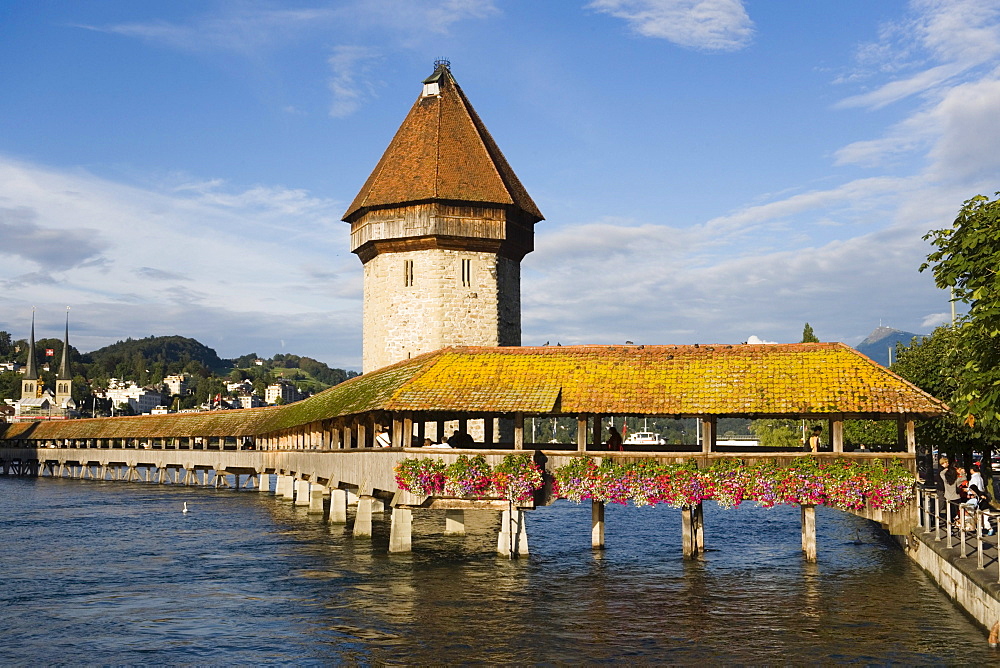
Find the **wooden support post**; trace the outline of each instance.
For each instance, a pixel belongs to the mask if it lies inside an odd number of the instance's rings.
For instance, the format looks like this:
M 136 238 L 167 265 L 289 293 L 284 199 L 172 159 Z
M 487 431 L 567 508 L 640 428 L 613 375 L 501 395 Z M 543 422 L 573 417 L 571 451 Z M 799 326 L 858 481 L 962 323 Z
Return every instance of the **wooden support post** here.
M 697 550 L 695 544 L 695 531 L 693 519 L 693 508 L 686 506 L 681 508 L 682 532 L 682 553 L 685 560 L 695 559 L 697 555 Z
M 916 454 L 915 424 L 914 420 L 900 416 L 897 420 L 898 443 L 901 450 L 908 453 Z
M 341 449 L 351 449 L 354 445 L 351 426 L 349 422 L 345 421 L 342 426 L 342 434 Z
M 403 419 L 398 413 L 394 413 L 392 417 L 392 424 L 390 437 L 392 447 L 400 448 L 408 445 L 408 440 L 405 436 L 403 428 Z
M 802 537 L 802 549 L 806 559 L 809 562 L 817 562 L 817 557 L 816 537 L 815 514 L 815 506 L 811 505 L 801 504 L 801 511 Z
M 693 509 L 692 522 L 693 520 L 693 529 L 694 547 L 695 553 L 699 555 L 705 553 L 704 520 L 703 502 L 699 502 Z
M 605 545 L 605 506 L 604 502 L 592 500 L 592 530 L 591 537 L 593 549 L 603 549 Z
M 524 438 L 524 412 L 515 412 L 514 417 L 514 450 L 523 450 Z
M 829 420 L 829 428 L 831 447 L 833 452 L 838 453 L 844 452 L 843 447 L 843 434 L 844 421 L 842 416 L 838 416 Z
M 407 508 L 392 508 L 389 548 L 389 553 L 411 552 L 412 523 L 412 510 Z
M 485 448 L 490 449 L 494 446 L 494 418 L 491 416 L 486 416 L 483 421 L 483 444 Z
M 365 420 L 360 420 L 357 425 L 357 448 L 367 448 L 371 447 L 369 442 L 367 425 Z
M 588 417 L 585 415 L 577 415 L 577 450 L 580 452 L 585 452 L 587 448 Z
M 710 453 L 714 451 L 716 439 L 716 416 L 709 416 L 701 419 L 702 435 L 702 453 Z
M 458 431 L 463 435 L 468 433 L 468 421 L 465 417 L 458 419 Z
M 592 434 L 592 442 L 594 446 L 594 449 L 600 449 L 600 445 L 604 443 L 603 434 L 603 420 L 604 416 L 595 414 L 593 417 Z
M 412 413 L 406 413 L 403 418 L 402 423 L 402 440 L 401 447 L 412 447 L 413 443 L 413 424 Z
M 426 437 L 426 423 L 422 420 L 417 421 L 417 441 L 418 445 L 422 447 L 424 445 L 424 441 Z
M 436 423 L 435 442 L 438 443 L 442 442 L 445 438 L 445 421 L 442 419 L 437 419 Z
M 466 533 L 465 524 L 465 514 L 464 510 L 445 510 L 445 529 L 444 533 L 447 535 L 457 535 Z

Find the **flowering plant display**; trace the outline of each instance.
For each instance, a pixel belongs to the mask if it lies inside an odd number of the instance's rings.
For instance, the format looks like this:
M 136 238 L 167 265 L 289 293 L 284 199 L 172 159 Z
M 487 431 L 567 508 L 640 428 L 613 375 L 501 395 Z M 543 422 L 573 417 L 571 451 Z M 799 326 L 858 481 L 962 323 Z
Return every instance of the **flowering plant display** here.
M 445 485 L 445 470 L 446 466 L 444 462 L 433 458 L 425 458 L 421 459 L 405 459 L 397 463 L 394 469 L 397 488 L 417 493 L 421 493 L 429 495 L 438 495 L 443 494 Z
M 693 462 L 666 464 L 646 460 L 619 464 L 611 458 L 597 464 L 594 458 L 576 457 L 554 471 L 553 491 L 555 495 L 578 502 L 588 499 L 624 504 L 630 501 L 637 506 L 664 503 L 673 507 L 692 506 L 704 500 L 714 500 L 724 507 L 735 507 L 749 499 L 765 507 L 781 504 L 829 505 L 856 511 L 868 505 L 877 510 L 897 511 L 913 498 L 913 477 L 896 459 L 887 464 L 844 461 L 824 462 L 809 458 L 799 458 L 784 466 L 771 461 L 750 465 L 738 459 L 720 459 L 707 469 L 697 469 Z
M 400 489 L 420 494 L 488 498 L 501 498 L 521 502 L 530 500 L 534 492 L 542 487 L 544 481 L 542 471 L 529 454 L 508 454 L 496 467 L 490 466 L 483 455 L 473 456 L 459 455 L 455 462 L 447 464 L 435 458 L 405 459 L 398 462 L 395 468 L 396 483 Z

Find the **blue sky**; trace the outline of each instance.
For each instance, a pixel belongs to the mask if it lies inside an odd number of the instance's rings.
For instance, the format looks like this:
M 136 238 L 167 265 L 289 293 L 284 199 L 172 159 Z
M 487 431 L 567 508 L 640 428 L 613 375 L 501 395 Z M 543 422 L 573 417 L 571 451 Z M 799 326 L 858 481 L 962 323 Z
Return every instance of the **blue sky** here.
M 752 337 L 779 342 L 797 341 L 807 320 L 822 340 L 856 344 L 879 324 L 925 333 L 948 317 L 948 299 L 918 267 L 929 250 L 924 233 L 951 224 L 964 199 L 1000 190 L 1000 1 L 974 0 L 756 2 L 748 0 L 375 0 L 332 2 L 4 0 L 0 8 L 0 328 L 24 337 L 35 305 L 39 336 L 58 336 L 69 305 L 72 343 L 85 352 L 123 338 L 175 334 L 195 337 L 225 356 L 294 352 L 347 368 L 361 367 L 361 263 L 348 249 L 348 226 L 339 219 L 378 160 L 440 56 L 450 58 L 454 74 L 547 219 L 536 227 L 536 250 L 522 262 L 523 343 L 737 343 Z

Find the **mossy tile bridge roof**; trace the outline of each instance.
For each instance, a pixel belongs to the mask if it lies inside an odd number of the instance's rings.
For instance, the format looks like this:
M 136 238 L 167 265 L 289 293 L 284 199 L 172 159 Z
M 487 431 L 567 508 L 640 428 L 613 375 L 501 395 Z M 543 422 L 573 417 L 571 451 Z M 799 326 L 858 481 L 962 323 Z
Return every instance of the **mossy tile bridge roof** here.
M 947 405 L 842 343 L 750 345 L 493 347 L 445 348 L 356 377 L 305 400 L 286 406 L 241 410 L 0 425 L 0 439 L 54 439 L 258 436 L 321 421 L 377 412 L 408 412 L 427 420 L 518 413 L 534 415 L 603 415 L 733 417 L 798 416 L 885 419 L 899 417 L 918 419 L 940 416 L 950 411 Z

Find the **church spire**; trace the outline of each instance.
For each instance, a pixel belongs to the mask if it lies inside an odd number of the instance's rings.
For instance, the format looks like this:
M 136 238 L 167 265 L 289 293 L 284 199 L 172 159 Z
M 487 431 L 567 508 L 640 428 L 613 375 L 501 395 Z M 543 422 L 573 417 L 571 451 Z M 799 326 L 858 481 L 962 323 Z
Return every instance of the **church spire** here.
M 63 346 L 61 363 L 59 372 L 57 376 L 57 380 L 72 380 L 72 376 L 70 364 L 68 329 L 69 307 L 67 307 L 65 336 Z
M 35 318 L 34 307 L 32 311 L 31 330 L 28 349 L 26 370 L 23 379 L 26 380 L 38 380 L 38 370 L 35 355 L 35 330 L 34 325 Z

